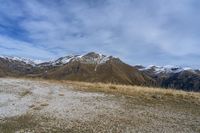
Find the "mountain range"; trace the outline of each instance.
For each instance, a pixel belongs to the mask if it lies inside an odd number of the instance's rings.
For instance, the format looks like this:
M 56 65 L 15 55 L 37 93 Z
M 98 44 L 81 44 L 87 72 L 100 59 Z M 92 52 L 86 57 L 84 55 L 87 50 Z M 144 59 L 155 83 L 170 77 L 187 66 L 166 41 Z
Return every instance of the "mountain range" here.
M 36 78 L 38 77 L 47 79 L 66 80 L 70 80 L 92 82 L 99 82 L 121 84 L 132 85 L 153 86 L 158 87 L 179 89 L 187 91 L 200 91 L 200 71 L 195 69 L 178 67 L 170 66 L 156 66 L 152 65 L 147 67 L 140 65 L 135 65 L 133 66 L 125 63 L 118 58 L 101 54 L 91 52 L 83 55 L 72 55 L 59 58 L 55 60 L 44 62 L 37 60 L 35 61 L 28 59 L 16 57 L 4 56 L 0 56 L 0 76 L 3 77 L 7 76 L 14 77 L 29 77 Z

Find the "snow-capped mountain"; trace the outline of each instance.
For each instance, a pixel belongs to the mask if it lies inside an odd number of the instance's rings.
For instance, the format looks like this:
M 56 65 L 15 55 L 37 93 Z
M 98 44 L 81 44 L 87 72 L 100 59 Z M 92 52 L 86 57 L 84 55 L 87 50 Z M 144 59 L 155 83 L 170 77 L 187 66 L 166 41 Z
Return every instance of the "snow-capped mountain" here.
M 49 61 L 34 60 L 20 57 L 10 56 L 0 56 L 0 58 L 7 60 L 11 62 L 16 61 L 24 63 L 30 65 L 39 67 L 42 66 L 61 66 L 66 64 L 72 61 L 78 61 L 85 64 L 96 64 L 96 65 L 105 63 L 109 60 L 115 58 L 115 57 L 105 55 L 96 53 L 95 52 L 91 52 L 86 54 L 80 55 L 72 55 L 61 57 L 57 59 Z M 171 65 L 162 66 L 150 65 L 146 67 L 141 65 L 135 65 L 134 67 L 141 71 L 150 71 L 154 73 L 155 74 L 162 74 L 179 73 L 183 71 L 198 72 L 199 72 L 199 70 L 190 68 L 188 67 L 173 66 Z
M 90 53 L 89 53 L 78 58 L 76 59 L 78 60 L 82 62 L 82 63 L 91 64 L 101 64 L 105 63 L 109 60 L 113 58 L 112 56 L 102 55 L 104 54 L 99 54 L 92 52 Z
M 44 61 L 38 60 L 34 60 L 20 57 L 12 56 L 0 56 L 0 58 L 7 60 L 11 62 L 15 61 L 22 62 L 26 64 L 28 64 L 34 66 L 43 62 Z
M 99 65 L 97 64 L 102 64 L 111 59 L 115 57 L 100 54 L 93 52 L 91 52 L 86 54 L 80 55 L 72 55 L 61 57 L 57 59 L 49 61 L 48 61 L 34 60 L 29 59 L 20 57 L 8 56 L 0 56 L 0 58 L 4 59 L 10 62 L 16 61 L 19 62 L 29 65 L 39 67 L 57 66 L 61 66 L 66 64 L 72 61 L 80 61 L 81 63 L 90 64 L 94 64 Z
M 140 66 L 141 67 L 137 66 L 140 71 L 150 71 L 156 74 L 162 74 L 160 73 L 166 74 L 175 73 L 179 73 L 183 71 L 197 72 L 196 71 L 196 70 L 189 67 L 171 66 L 173 65 L 160 66 L 150 65 L 146 67 Z
M 157 66 L 151 65 L 146 67 L 139 65 L 140 66 L 135 66 L 137 69 L 146 74 L 156 81 L 157 85 L 162 87 L 169 88 L 174 88 L 181 89 L 189 91 L 200 91 L 200 72 L 198 69 L 194 69 L 187 67 L 180 67 L 168 65 L 166 66 Z
M 168 65 L 166 66 L 158 66 L 152 65 L 145 67 L 141 65 L 131 66 L 125 63 L 118 58 L 101 54 L 91 52 L 86 54 L 80 55 L 72 55 L 61 57 L 57 59 L 45 62 L 38 60 L 32 60 L 24 58 L 7 56 L 0 56 L 0 76 L 12 76 L 19 77 L 21 76 L 47 78 L 51 79 L 74 80 L 92 82 L 104 82 L 137 85 L 143 85 L 163 87 L 168 88 L 172 88 L 195 91 L 200 91 L 200 71 L 191 68 L 185 67 L 180 67 Z
M 63 65 L 68 63 L 72 60 L 74 60 L 82 57 L 80 56 L 82 55 L 73 55 L 69 56 L 61 57 L 59 59 L 52 61 L 53 66 L 54 65 L 61 64 Z
M 71 56 L 67 56 L 61 57 L 57 59 L 45 62 L 43 62 L 37 65 L 37 67 L 52 66 L 61 66 L 66 64 L 70 62 L 70 61 L 79 57 L 79 55 L 69 55 Z
M 96 52 L 91 52 L 86 54 L 80 55 L 71 55 L 63 57 L 58 58 L 58 59 L 47 62 L 44 62 L 40 64 L 37 65 L 39 66 L 61 66 L 73 61 L 80 61 L 81 63 L 90 64 L 102 64 L 111 59 L 114 58 L 114 57 L 101 54 L 95 53 Z

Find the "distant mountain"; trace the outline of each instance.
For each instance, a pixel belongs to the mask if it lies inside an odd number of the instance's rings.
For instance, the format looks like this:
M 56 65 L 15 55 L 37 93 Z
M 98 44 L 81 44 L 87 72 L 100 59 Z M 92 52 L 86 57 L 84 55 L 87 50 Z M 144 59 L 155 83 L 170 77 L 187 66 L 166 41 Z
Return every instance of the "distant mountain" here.
M 29 59 L 21 58 L 18 57 L 0 56 L 0 76 L 29 77 L 37 77 L 49 79 L 66 80 L 71 80 L 93 82 L 101 82 L 123 84 L 153 86 L 168 88 L 180 89 L 188 91 L 200 91 L 200 71 L 189 68 L 176 67 L 172 66 L 156 66 L 152 65 L 147 67 L 140 65 L 132 66 L 125 63 L 118 58 L 112 56 L 108 56 L 92 52 L 82 55 L 72 55 L 59 58 L 55 60 L 45 62 L 37 61 L 33 61 Z
M 27 59 L 28 60 L 21 58 L 16 57 L 0 56 L 0 74 L 1 78 L 3 76 L 21 76 L 26 75 L 26 74 L 31 72 L 33 70 L 33 66 L 36 64 L 32 61 Z
M 85 55 L 73 55 L 69 56 L 61 57 L 58 59 L 53 61 L 45 62 L 44 62 L 40 64 L 37 65 L 39 66 L 61 66 L 66 64 L 70 62 L 71 61 L 80 61 L 81 63 L 88 64 L 100 64 L 104 63 L 108 60 L 112 58 L 112 56 L 108 56 L 92 52 L 90 53 L 89 53 Z
M 147 67 L 141 66 L 134 66 L 137 67 L 139 70 L 144 71 L 150 71 L 156 74 L 165 73 L 165 74 L 174 73 L 178 73 L 184 71 L 194 71 L 192 72 L 197 71 L 193 69 L 188 67 L 180 67 L 168 65 L 166 66 L 157 66 L 151 65 Z
M 200 91 L 200 71 L 190 68 L 186 68 L 171 66 L 164 66 L 162 67 L 158 66 L 154 66 L 153 65 L 146 67 L 140 66 L 136 66 L 134 67 L 143 72 L 149 76 L 156 81 L 157 85 L 163 87 L 167 88 L 171 88 L 180 89 L 188 91 Z
M 38 65 L 44 67 L 49 67 L 49 69 L 45 71 L 45 72 L 41 74 L 41 77 L 45 78 L 56 79 L 61 79 L 74 80 L 81 81 L 98 82 L 102 82 L 123 84 L 144 85 L 150 85 L 155 84 L 153 80 L 148 76 L 131 66 L 122 62 L 120 59 L 110 56 L 108 56 L 92 52 L 84 55 L 69 56 L 63 57 L 51 62 L 40 64 Z

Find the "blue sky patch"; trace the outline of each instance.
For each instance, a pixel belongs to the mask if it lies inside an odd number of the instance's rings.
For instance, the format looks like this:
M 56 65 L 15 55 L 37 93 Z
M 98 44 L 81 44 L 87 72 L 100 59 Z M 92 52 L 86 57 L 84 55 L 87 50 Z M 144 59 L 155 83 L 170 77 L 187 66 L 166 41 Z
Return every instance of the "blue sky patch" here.
M 93 51 L 118 57 L 130 64 L 139 64 L 148 65 L 152 64 L 159 65 L 175 65 L 196 67 L 200 67 L 199 63 L 200 61 L 200 25 L 199 27 L 200 19 L 199 15 L 200 9 L 200 0 L 122 0 L 43 0 L 0 0 L 0 53 L 6 55 L 22 56 L 30 58 L 47 60 L 70 54 L 79 54 Z

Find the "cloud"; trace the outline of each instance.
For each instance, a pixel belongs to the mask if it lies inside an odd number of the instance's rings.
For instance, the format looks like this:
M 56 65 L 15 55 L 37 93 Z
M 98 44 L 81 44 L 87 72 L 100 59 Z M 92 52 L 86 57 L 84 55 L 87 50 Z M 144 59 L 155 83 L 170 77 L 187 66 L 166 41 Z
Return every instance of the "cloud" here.
M 14 53 L 31 57 L 47 58 L 51 58 L 73 53 L 81 53 L 91 51 L 103 52 L 103 53 L 117 56 L 132 64 L 138 63 L 147 65 L 155 63 L 160 65 L 164 64 L 191 65 L 196 65 L 196 62 L 200 61 L 199 27 L 200 18 L 198 16 L 200 4 L 197 0 L 122 0 L 75 0 L 71 1 L 59 0 L 29 0 L 20 0 L 17 2 L 13 0 L 9 0 L 0 5 L 0 30 L 1 42 L 0 46 L 5 46 L 16 49 L 28 49 L 28 51 L 35 50 L 40 51 L 40 55 L 32 53 L 33 54 L 26 54 L 26 50 L 18 51 L 5 49 L 5 54 Z M 9 29 L 14 29 L 15 34 Z M 18 44 L 20 47 L 16 48 Z
M 0 53 L 4 55 L 8 55 L 7 54 L 15 56 L 20 56 L 29 57 L 37 59 L 37 58 L 44 59 L 51 58 L 53 55 L 53 53 L 49 52 L 44 49 L 40 47 L 36 47 L 29 43 L 16 40 L 13 39 L 5 36 L 0 36 Z M 45 58 L 42 58 L 43 57 Z

